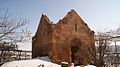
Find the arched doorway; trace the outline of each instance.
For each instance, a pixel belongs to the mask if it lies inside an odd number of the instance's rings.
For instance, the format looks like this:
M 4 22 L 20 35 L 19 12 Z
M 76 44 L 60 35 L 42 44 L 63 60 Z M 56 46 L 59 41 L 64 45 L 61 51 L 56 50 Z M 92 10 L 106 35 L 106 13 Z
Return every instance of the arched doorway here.
M 79 60 L 77 58 L 78 46 L 71 46 L 71 55 L 72 63 L 74 63 L 78 64 L 79 62 Z
M 81 44 L 80 39 L 74 39 L 71 43 L 71 62 L 75 64 L 76 65 L 80 65 L 80 52 L 81 48 L 80 50 Z

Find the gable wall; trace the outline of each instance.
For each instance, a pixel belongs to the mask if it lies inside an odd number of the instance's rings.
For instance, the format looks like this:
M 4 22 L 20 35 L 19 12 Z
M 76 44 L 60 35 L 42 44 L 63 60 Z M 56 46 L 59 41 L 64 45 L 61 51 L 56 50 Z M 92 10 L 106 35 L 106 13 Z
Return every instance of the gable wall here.
M 71 63 L 72 62 L 71 51 L 72 53 L 71 47 L 73 46 L 77 46 L 79 48 L 77 53 L 76 53 L 81 64 L 86 64 L 90 63 L 90 62 L 93 58 L 93 57 L 95 54 L 94 36 L 94 32 L 92 32 L 85 22 L 84 22 L 74 10 L 71 11 L 61 20 L 55 25 L 51 24 L 48 18 L 46 20 L 46 16 L 42 16 L 41 20 L 39 25 L 38 30 L 36 34 L 33 38 L 32 41 L 32 49 L 33 55 L 32 57 L 34 57 L 48 55 L 50 57 L 51 61 L 59 64 L 62 62 L 67 62 Z
M 87 51 L 90 50 L 91 50 L 91 46 L 94 46 L 94 40 L 93 42 L 94 38 L 94 33 L 92 33 L 92 32 L 86 24 L 76 13 L 76 12 L 73 11 L 72 13 L 68 13 L 63 19 L 64 20 L 60 20 L 58 24 L 54 27 L 52 34 L 53 36 L 53 47 L 52 54 L 53 52 L 52 56 L 53 62 L 57 62 L 60 63 L 62 61 L 70 62 L 71 64 L 71 51 L 72 41 L 76 39 L 80 41 L 81 41 L 81 46 L 77 45 L 81 48 L 83 48 L 82 52 L 80 49 L 79 54 L 81 51 L 82 55 L 80 55 L 86 57 L 82 60 L 81 60 L 83 64 L 89 63 L 91 59 L 90 52 Z M 77 25 L 77 29 L 76 31 L 75 25 Z M 83 58 L 82 56 L 80 59 Z

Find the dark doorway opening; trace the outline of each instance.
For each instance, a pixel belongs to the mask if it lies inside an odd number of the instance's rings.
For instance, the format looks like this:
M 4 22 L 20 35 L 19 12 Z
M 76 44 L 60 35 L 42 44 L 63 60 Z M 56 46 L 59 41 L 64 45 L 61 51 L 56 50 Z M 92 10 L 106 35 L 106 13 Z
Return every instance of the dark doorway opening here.
M 81 46 L 81 40 L 79 38 L 75 38 L 75 39 L 71 41 L 71 62 L 74 63 L 75 66 L 80 65 L 80 56 L 81 52 L 80 54 Z
M 71 57 L 72 63 L 76 64 L 74 65 L 79 65 L 80 63 L 78 58 L 76 57 L 78 57 L 77 54 L 79 48 L 77 47 L 79 46 L 71 46 Z

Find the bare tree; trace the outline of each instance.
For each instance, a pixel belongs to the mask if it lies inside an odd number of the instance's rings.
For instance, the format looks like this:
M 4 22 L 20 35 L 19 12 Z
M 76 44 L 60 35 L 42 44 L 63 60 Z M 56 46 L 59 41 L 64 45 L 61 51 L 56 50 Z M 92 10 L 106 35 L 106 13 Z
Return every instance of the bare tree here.
M 2 13 L 0 13 L 1 14 L 0 17 L 0 45 L 2 45 L 2 47 L 0 49 L 0 62 L 2 62 L 6 59 L 4 59 L 6 55 L 9 55 L 5 53 L 7 52 L 5 51 L 8 51 L 8 54 L 10 50 L 16 50 L 17 48 L 17 43 L 20 42 L 24 42 L 29 40 L 30 36 L 30 31 L 28 31 L 24 26 L 30 21 L 28 19 L 24 18 L 16 19 L 12 17 L 13 16 L 9 14 L 8 11 L 5 11 L 3 15 L 3 11 Z M 8 59 L 10 56 L 7 58 Z
M 95 40 L 96 38 L 96 47 L 97 47 L 96 51 L 97 49 L 96 53 L 96 57 L 97 67 L 104 67 L 105 64 L 104 59 L 105 53 L 107 49 L 107 48 L 111 42 L 110 39 L 110 35 L 109 35 L 105 33 L 99 33 L 97 34 Z

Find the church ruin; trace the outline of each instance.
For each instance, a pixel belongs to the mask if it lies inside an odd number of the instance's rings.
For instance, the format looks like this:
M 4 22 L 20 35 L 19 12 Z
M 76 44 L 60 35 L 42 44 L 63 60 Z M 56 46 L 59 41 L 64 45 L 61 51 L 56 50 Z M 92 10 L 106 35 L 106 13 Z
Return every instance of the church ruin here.
M 95 56 L 95 50 L 94 35 L 94 31 L 91 31 L 89 27 L 88 26 L 76 12 L 75 10 L 70 10 L 72 11 L 68 12 L 66 16 L 56 24 L 54 24 L 51 22 L 50 21 L 46 15 L 42 15 L 40 21 L 37 31 L 35 35 L 32 39 L 32 56 L 33 58 L 43 56 L 48 56 L 52 62 L 59 64 L 62 62 L 66 62 L 70 63 L 81 64 L 81 65 L 90 64 L 94 58 Z

